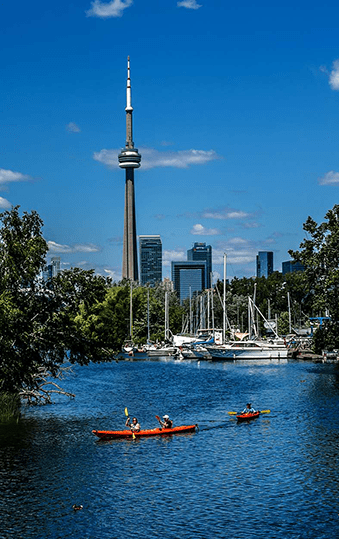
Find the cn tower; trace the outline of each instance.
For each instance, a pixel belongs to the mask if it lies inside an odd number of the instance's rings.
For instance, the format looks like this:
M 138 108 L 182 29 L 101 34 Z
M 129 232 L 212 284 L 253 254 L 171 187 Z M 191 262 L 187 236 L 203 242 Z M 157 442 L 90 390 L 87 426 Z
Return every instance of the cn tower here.
M 126 141 L 125 148 L 122 149 L 118 157 L 120 167 L 126 170 L 125 193 L 124 226 L 123 249 L 122 277 L 134 281 L 138 281 L 137 239 L 136 232 L 135 198 L 134 191 L 134 169 L 140 167 L 141 156 L 136 148 L 134 148 L 132 124 L 132 115 L 133 109 L 131 101 L 130 59 L 128 56 L 127 69 L 126 112 Z

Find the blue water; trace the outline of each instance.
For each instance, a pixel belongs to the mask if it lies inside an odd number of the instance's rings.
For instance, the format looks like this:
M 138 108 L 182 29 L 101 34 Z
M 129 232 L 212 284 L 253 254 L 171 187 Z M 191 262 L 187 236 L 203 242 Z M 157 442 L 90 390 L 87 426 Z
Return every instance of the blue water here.
M 25 408 L 19 425 L 0 427 L 0 539 L 81 539 L 160 538 L 164 539 L 217 538 L 242 539 L 306 538 L 327 539 L 338 536 L 339 490 L 338 460 L 339 438 L 339 371 L 336 366 L 301 362 L 270 363 L 264 364 L 249 362 L 229 363 L 157 361 L 123 362 L 75 368 L 72 376 L 63 383 L 64 388 L 77 394 L 75 399 L 58 398 L 53 406 Z M 155 415 L 170 414 L 176 425 L 198 423 L 200 430 L 196 433 L 175 436 L 101 442 L 91 433 L 92 429 L 123 429 L 125 420 L 124 407 L 137 416 L 142 427 L 157 426 Z M 241 410 L 249 400 L 255 408 L 272 410 L 249 423 L 240 424 L 226 412 Z M 84 509 L 74 512 L 72 504 L 82 504 Z

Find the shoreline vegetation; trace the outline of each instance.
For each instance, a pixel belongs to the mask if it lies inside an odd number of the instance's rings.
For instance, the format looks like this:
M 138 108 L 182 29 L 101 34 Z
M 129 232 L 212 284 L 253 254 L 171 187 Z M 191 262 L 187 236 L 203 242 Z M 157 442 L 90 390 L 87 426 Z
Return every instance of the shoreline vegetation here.
M 33 404 L 48 403 L 52 394 L 63 390 L 55 382 L 62 377 L 65 362 L 82 365 L 116 360 L 116 354 L 127 340 L 142 346 L 148 341 L 162 341 L 165 334 L 193 333 L 204 323 L 202 306 L 211 300 L 213 328 L 222 327 L 224 315 L 222 300 L 223 282 L 218 280 L 211 290 L 206 290 L 180 303 L 177 294 L 163 283 L 150 287 L 125 279 L 119 282 L 76 267 L 61 272 L 46 280 L 42 279 L 49 247 L 42 234 L 43 223 L 36 211 L 19 213 L 19 205 L 0 214 L 0 315 L 1 337 L 0 390 L 0 421 L 20 418 L 20 398 L 24 392 Z M 306 237 L 297 251 L 288 251 L 294 262 L 299 262 L 305 270 L 282 274 L 276 270 L 266 278 L 234 278 L 226 283 L 225 294 L 228 328 L 226 338 L 234 331 L 247 332 L 248 298 L 255 298 L 255 305 L 274 322 L 279 335 L 291 334 L 291 329 L 310 327 L 310 320 L 314 319 L 311 352 L 318 354 L 325 350 L 330 352 L 339 348 L 339 211 L 339 204 L 325 214 L 325 221 L 319 225 L 309 216 L 303 227 Z M 258 321 L 258 334 L 264 335 L 266 330 L 263 323 Z
M 5 392 L 0 392 L 0 423 L 7 423 L 13 421 L 18 422 L 21 414 L 20 409 L 21 411 L 21 401 L 19 395 L 17 394 Z

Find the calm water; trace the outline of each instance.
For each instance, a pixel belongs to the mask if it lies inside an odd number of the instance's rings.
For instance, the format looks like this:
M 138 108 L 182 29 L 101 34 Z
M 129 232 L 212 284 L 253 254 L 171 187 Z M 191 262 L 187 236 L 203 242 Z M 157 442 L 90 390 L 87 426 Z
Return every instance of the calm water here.
M 241 539 L 305 538 L 328 539 L 338 536 L 339 490 L 338 458 L 339 448 L 339 371 L 336 366 L 300 362 L 257 364 L 253 362 L 233 363 L 138 361 L 79 367 L 63 385 L 78 396 L 73 400 L 59 399 L 53 407 L 25 408 L 20 425 L 0 429 L 0 538 L 47 539 L 193 538 L 210 539 L 218 538 Z M 100 442 L 91 434 L 91 429 L 124 428 L 124 406 L 137 417 L 143 428 L 156 426 L 155 414 L 169 413 L 177 425 L 198 423 L 201 429 L 196 433 L 170 437 Z M 270 409 L 271 413 L 249 423 L 239 424 L 226 411 L 240 411 L 249 400 L 257 408 Z M 72 504 L 83 504 L 83 510 L 74 513 Z

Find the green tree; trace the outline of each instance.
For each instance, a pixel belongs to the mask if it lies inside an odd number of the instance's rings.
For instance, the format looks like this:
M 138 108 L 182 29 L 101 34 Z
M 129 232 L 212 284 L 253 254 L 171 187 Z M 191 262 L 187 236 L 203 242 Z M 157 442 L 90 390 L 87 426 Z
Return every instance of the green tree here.
M 339 348 L 339 304 L 338 300 L 339 286 L 339 205 L 334 205 L 332 209 L 327 212 L 323 223 L 317 224 L 310 216 L 302 226 L 308 237 L 300 245 L 300 251 L 289 251 L 290 255 L 297 261 L 301 262 L 305 268 L 305 274 L 312 299 L 313 315 L 323 316 L 329 313 L 331 320 L 322 327 L 318 332 L 323 331 L 323 335 L 314 337 L 318 352 L 321 346 Z
M 130 335 L 130 311 L 131 285 L 129 281 L 125 280 L 113 286 L 108 290 L 103 300 L 94 304 L 87 310 L 81 305 L 75 321 L 79 332 L 90 340 L 94 339 L 98 342 L 105 343 L 105 349 L 120 350 L 125 341 L 131 338 L 138 345 L 145 344 L 148 336 L 148 309 L 147 305 L 149 296 L 149 315 L 150 337 L 151 341 L 164 340 L 165 310 L 165 290 L 162 283 L 153 288 L 138 286 L 132 287 L 132 335 Z M 169 291 L 168 295 L 169 311 L 169 327 L 173 333 L 180 331 L 182 317 L 184 310 L 180 305 L 175 293 Z
M 19 214 L 19 206 L 1 214 L 2 227 L 0 229 L 0 320 L 1 326 L 0 345 L 1 349 L 0 364 L 0 391 L 15 394 L 22 394 L 39 397 L 39 390 L 45 382 L 46 375 L 58 376 L 64 360 L 68 359 L 72 362 L 87 363 L 91 360 L 99 361 L 112 358 L 114 351 L 105 349 L 101 343 L 78 330 L 75 321 L 80 307 L 89 310 L 97 302 L 104 298 L 108 288 L 108 283 L 104 278 L 95 276 L 93 273 L 75 269 L 63 273 L 46 284 L 41 278 L 48 246 L 42 235 L 42 221 L 36 212 Z

